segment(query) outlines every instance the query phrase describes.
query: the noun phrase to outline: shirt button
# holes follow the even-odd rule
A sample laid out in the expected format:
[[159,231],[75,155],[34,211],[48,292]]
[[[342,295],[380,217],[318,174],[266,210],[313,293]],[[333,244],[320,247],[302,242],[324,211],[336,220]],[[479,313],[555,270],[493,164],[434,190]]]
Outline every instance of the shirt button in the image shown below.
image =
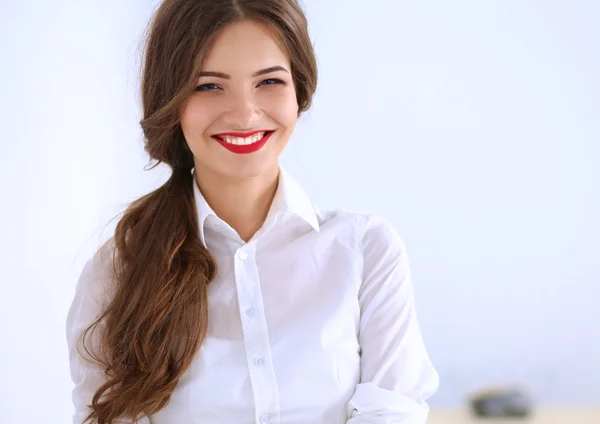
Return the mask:
[[263,424],[267,424],[269,420],[269,414],[263,414],[260,418],[260,423]]
[[255,366],[259,367],[263,367],[265,364],[265,359],[261,357],[257,357],[254,362]]
[[251,307],[246,310],[246,315],[249,317],[254,317],[256,314],[256,309]]
[[248,258],[248,253],[247,253],[244,251],[239,251],[238,253],[238,257],[242,260],[244,260]]

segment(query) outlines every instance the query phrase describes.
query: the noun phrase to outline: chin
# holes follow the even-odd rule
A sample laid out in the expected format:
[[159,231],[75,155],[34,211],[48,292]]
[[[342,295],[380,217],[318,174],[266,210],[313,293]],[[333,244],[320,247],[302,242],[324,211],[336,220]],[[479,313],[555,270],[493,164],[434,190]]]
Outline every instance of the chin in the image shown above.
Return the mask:
[[232,167],[228,167],[223,170],[223,174],[230,178],[237,179],[247,179],[259,177],[274,171],[274,170],[279,168],[279,164],[278,161],[272,162],[265,163],[267,162],[259,163],[239,163]]

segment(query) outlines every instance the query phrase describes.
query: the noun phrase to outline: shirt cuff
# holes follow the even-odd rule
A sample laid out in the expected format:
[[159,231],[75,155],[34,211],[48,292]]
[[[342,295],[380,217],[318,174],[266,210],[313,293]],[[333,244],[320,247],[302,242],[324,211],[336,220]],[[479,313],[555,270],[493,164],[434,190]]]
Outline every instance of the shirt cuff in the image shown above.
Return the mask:
[[371,382],[358,384],[355,392],[348,404],[348,408],[347,413],[349,418],[346,424],[426,424],[429,408],[425,402],[420,403],[397,392],[379,388]]

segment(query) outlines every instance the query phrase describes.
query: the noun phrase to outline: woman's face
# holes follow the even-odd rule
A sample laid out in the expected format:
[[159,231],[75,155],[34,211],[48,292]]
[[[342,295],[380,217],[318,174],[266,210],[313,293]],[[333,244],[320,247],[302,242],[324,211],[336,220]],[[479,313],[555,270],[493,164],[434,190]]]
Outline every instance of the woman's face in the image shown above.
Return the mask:
[[241,21],[225,27],[215,40],[201,67],[201,75],[197,82],[197,88],[180,109],[180,122],[186,140],[194,156],[195,167],[199,174],[211,173],[215,176],[231,178],[249,178],[262,175],[278,167],[278,157],[286,145],[294,129],[298,115],[298,107],[289,58],[280,46],[274,33],[265,25],[250,21]]

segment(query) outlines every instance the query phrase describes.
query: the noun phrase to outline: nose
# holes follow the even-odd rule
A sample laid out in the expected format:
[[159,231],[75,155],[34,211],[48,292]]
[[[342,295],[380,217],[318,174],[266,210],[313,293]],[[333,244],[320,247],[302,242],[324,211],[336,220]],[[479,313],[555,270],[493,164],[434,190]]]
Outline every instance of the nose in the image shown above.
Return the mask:
[[256,103],[256,100],[251,93],[243,92],[232,93],[227,109],[224,115],[224,122],[233,130],[250,130],[259,116],[259,110]]

